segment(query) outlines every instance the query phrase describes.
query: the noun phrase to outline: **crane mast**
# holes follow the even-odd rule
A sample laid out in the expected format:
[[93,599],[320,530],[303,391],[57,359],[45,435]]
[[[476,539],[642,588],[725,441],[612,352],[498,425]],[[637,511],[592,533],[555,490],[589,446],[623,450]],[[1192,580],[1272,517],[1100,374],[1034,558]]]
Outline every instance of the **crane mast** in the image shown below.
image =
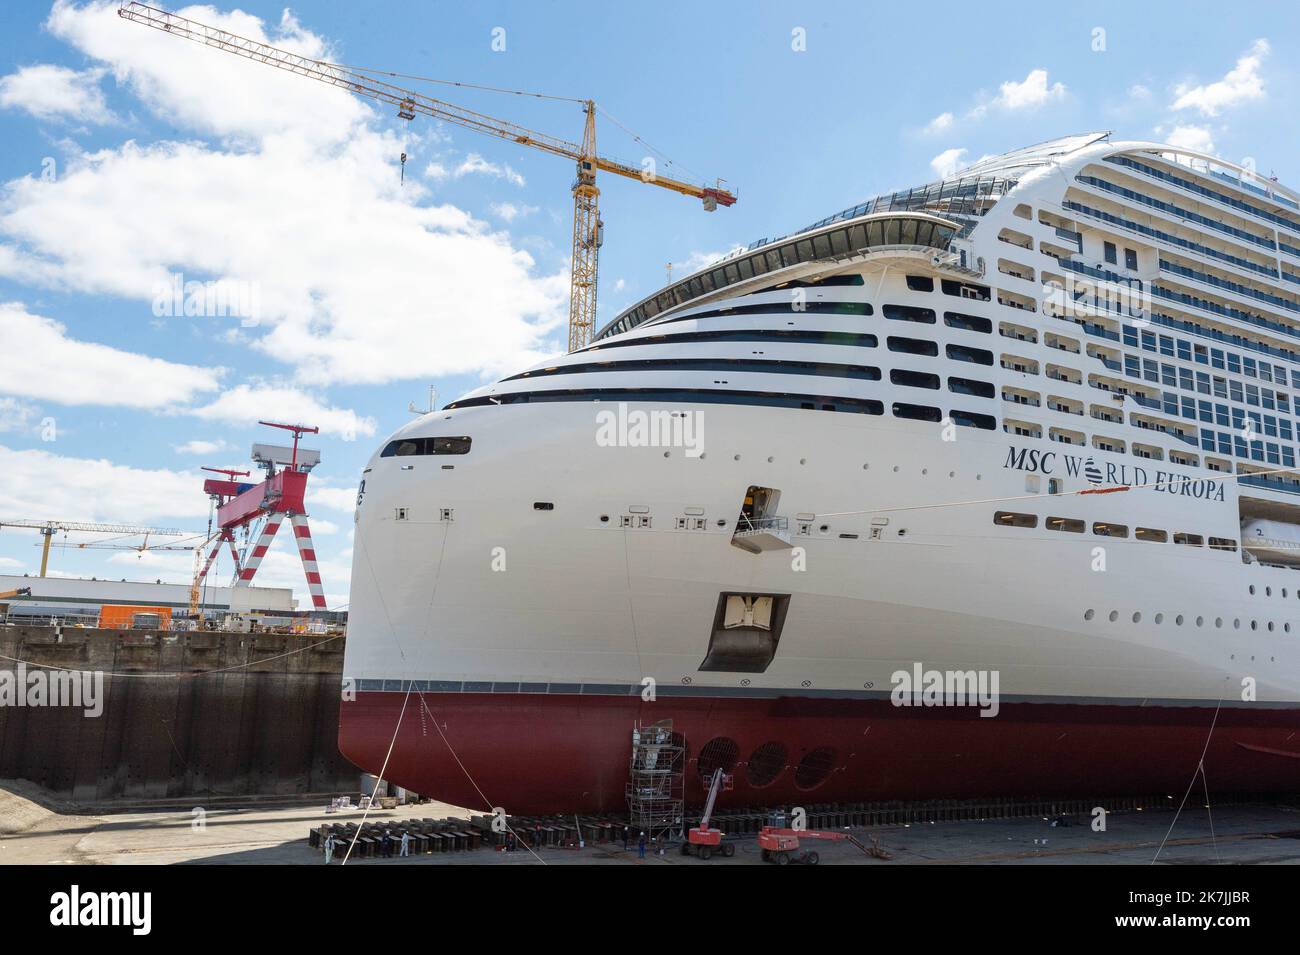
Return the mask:
[[299,55],[135,1],[122,4],[117,13],[124,19],[336,87],[395,107],[398,117],[409,121],[421,115],[573,160],[578,168],[572,188],[574,207],[569,326],[569,351],[586,346],[595,327],[598,278],[598,252],[603,239],[603,224],[599,215],[596,172],[607,172],[702,200],[706,212],[734,204],[736,196],[719,182],[711,187],[650,173],[639,167],[596,154],[595,101],[581,100],[585,114],[584,133],[581,145],[456,105],[377,79],[374,71],[334,64]]

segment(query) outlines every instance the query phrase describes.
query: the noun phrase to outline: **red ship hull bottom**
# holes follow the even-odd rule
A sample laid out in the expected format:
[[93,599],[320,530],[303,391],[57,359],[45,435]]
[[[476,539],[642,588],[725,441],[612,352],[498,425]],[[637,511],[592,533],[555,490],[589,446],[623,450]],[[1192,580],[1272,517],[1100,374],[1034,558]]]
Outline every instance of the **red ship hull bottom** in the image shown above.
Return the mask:
[[687,746],[686,797],[689,803],[704,802],[704,778],[718,765],[734,775],[734,788],[719,795],[719,806],[809,804],[862,801],[1172,794],[1181,799],[1203,757],[1211,793],[1300,792],[1300,708],[1223,707],[1216,716],[1215,707],[1004,702],[996,718],[981,717],[971,708],[897,708],[887,700],[671,698],[646,703],[638,697],[528,694],[411,693],[404,714],[402,692],[363,692],[341,705],[340,752],[364,771],[379,774],[392,743],[386,778],[399,787],[478,812],[500,806],[512,814],[623,811],[634,724],[670,719]]

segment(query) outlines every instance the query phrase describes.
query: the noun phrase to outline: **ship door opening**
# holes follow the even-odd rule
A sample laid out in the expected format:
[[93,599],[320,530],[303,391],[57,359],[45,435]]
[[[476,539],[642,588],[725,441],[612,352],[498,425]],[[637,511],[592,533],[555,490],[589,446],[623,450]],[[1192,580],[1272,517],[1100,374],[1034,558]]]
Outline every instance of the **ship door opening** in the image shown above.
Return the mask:
[[700,671],[752,673],[763,673],[774,659],[788,609],[789,595],[723,592],[719,597],[706,656],[700,667]]
[[788,520],[776,513],[781,493],[778,489],[762,486],[749,486],[744,494],[731,544],[751,553],[758,554],[765,551],[787,549],[791,547],[788,530]]

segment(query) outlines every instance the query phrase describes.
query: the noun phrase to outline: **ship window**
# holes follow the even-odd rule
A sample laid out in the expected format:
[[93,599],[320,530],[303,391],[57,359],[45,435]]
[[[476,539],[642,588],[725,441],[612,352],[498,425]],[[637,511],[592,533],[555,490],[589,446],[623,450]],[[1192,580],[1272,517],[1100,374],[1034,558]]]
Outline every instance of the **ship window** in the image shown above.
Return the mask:
[[956,312],[944,312],[945,323],[950,327],[984,333],[991,333],[992,323],[990,319]]
[[453,402],[447,406],[447,410],[492,405],[549,402],[617,400],[652,401],[669,401],[816,409],[819,403],[824,410],[879,415],[885,413],[883,404],[880,400],[840,397],[810,396],[786,393],[770,393],[744,390],[641,388],[603,388],[599,389],[558,389],[535,392],[508,392],[490,396],[485,395]]
[[798,280],[790,280],[758,290],[764,292],[793,288],[842,287],[862,286],[865,278],[860,274],[850,274],[848,275],[835,275],[812,281]]
[[990,301],[989,287],[965,283],[956,280],[944,279],[941,282],[943,292],[948,295],[968,298],[980,301]]
[[912,306],[905,306],[886,304],[883,308],[883,314],[886,319],[891,320],[907,321],[926,324],[934,324],[936,320],[935,312],[931,309]]
[[953,409],[951,413],[951,420],[956,424],[961,426],[978,428],[988,430],[996,430],[997,424],[996,420],[993,416]]
[[1048,517],[1045,522],[1045,526],[1046,530],[1074,533],[1083,533],[1085,529],[1085,524],[1083,520],[1057,517]]
[[1107,263],[1112,264],[1117,264],[1117,248],[1115,244],[1111,242],[1104,242],[1104,258]]
[[895,402],[892,407],[892,412],[895,417],[936,422],[941,421],[942,415],[938,408]]
[[888,349],[892,351],[934,357],[938,351],[936,343],[924,340],[897,336],[889,336],[887,340]]
[[895,369],[890,371],[890,381],[894,384],[912,387],[932,389],[937,390],[940,386],[940,380],[937,375],[901,369]]
[[1237,543],[1235,539],[1229,539],[1223,538],[1209,537],[1209,548],[1214,549],[1235,552],[1237,548]]
[[995,397],[995,389],[993,385],[986,382],[960,377],[948,377],[948,389],[955,393],[991,398]]
[[391,441],[384,449],[380,457],[421,455],[464,454],[469,452],[471,444],[471,437],[427,437],[402,439]]
[[994,514],[993,522],[997,525],[1025,528],[1033,528],[1037,526],[1037,515],[1003,511],[999,511]]
[[1099,521],[1092,524],[1092,533],[1097,536],[1123,538],[1129,537],[1129,529],[1127,525],[1123,525]]
[[611,340],[589,348],[585,352],[599,352],[614,348],[666,343],[708,341],[779,341],[869,347],[877,347],[878,341],[874,334],[833,332],[810,330],[772,329],[749,329],[745,330],[725,330],[649,335],[622,340]]
[[1203,536],[1196,534],[1190,534],[1183,532],[1175,532],[1173,539],[1174,543],[1177,544],[1199,547],[1203,545]]
[[993,365],[993,356],[992,352],[984,349],[972,348],[965,346],[949,344],[946,348],[946,354],[949,359],[987,365]]
[[908,289],[913,291],[930,292],[934,292],[934,282],[932,277],[927,276],[907,275],[906,282]]
[[633,359],[617,361],[612,360],[556,366],[511,376],[506,381],[570,374],[655,370],[685,370],[753,372],[856,378],[876,381],[880,379],[880,370],[874,367],[833,363],[761,359],[693,358],[668,358],[664,359]]
[[1138,527],[1135,532],[1136,539],[1146,541],[1165,543],[1168,539],[1168,535],[1166,531],[1157,529]]

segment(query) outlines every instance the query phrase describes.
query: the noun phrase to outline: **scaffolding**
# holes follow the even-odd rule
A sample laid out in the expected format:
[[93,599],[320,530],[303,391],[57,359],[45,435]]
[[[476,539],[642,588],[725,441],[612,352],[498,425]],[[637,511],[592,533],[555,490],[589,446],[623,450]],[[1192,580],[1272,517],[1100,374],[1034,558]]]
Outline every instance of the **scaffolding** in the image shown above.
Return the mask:
[[685,752],[685,741],[674,732],[671,719],[648,724],[637,723],[632,730],[632,744],[626,797],[631,826],[634,831],[645,833],[647,840],[680,837],[683,825]]

